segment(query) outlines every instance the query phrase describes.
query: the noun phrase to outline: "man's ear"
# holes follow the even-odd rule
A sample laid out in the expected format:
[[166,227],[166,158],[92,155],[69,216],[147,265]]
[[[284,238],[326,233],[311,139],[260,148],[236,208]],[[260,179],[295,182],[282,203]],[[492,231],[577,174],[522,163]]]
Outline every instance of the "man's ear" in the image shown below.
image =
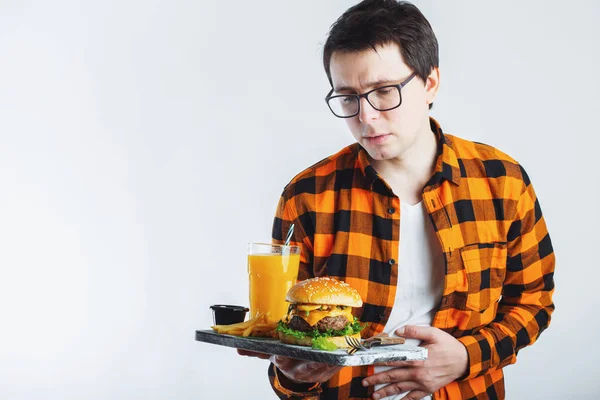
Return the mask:
[[434,101],[438,91],[440,82],[440,75],[438,67],[434,67],[428,77],[425,83],[426,97],[427,104],[432,104]]

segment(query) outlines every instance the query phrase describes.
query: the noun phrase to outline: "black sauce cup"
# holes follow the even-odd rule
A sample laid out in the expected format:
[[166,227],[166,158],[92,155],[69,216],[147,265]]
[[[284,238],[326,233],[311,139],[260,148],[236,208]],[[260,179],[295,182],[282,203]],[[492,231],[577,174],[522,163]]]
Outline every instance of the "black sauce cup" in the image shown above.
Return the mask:
[[245,319],[246,313],[250,310],[247,308],[242,306],[228,305],[213,305],[209,307],[213,310],[213,320],[215,325],[231,325],[231,324],[243,322]]

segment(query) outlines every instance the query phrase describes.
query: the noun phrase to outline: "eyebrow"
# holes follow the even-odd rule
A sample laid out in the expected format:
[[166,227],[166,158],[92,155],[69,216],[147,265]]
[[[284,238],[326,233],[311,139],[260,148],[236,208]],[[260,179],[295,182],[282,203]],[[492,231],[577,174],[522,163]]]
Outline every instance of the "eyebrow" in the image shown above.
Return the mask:
[[[368,88],[377,88],[375,87],[390,85],[395,84],[402,80],[392,80],[387,79],[383,80],[379,80],[371,82],[370,82],[365,86]],[[334,88],[334,92],[338,93],[346,91],[350,91],[357,92],[357,90],[349,86],[343,86],[338,88]]]

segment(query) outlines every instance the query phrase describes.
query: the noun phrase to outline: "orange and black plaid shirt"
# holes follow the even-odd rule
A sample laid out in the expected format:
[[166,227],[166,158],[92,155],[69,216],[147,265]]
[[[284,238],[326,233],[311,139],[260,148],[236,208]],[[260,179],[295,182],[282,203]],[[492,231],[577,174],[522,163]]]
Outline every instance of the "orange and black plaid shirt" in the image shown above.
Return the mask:
[[[422,191],[423,201],[444,253],[445,261],[445,281],[442,298],[432,325],[452,335],[464,344],[469,356],[469,369],[462,378],[447,385],[433,394],[434,399],[503,399],[505,395],[502,368],[515,362],[518,350],[533,343],[549,324],[554,307],[552,296],[554,289],[553,275],[555,259],[550,239],[535,192],[525,171],[516,161],[493,147],[444,134],[437,122],[431,119],[431,128],[437,136],[438,152],[435,172]],[[356,142],[300,173],[285,187],[279,203],[273,226],[273,242],[282,242],[291,223],[295,224],[293,242],[302,248],[299,280],[317,276],[331,276],[347,282],[360,292],[364,305],[354,313],[366,327],[361,334],[366,338],[383,331],[392,309],[396,295],[400,225],[400,200],[369,163],[365,150]],[[363,378],[374,373],[374,366],[345,367],[327,382],[313,385],[293,385],[284,379],[272,363],[269,368],[269,377],[276,394],[282,399],[367,399],[373,395],[373,387],[362,387]]]

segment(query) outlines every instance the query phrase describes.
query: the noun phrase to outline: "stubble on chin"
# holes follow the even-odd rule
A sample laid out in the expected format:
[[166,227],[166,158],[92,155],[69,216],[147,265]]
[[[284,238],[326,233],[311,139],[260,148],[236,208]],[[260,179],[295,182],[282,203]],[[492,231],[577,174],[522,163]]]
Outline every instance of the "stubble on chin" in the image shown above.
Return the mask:
[[387,159],[388,155],[385,149],[379,148],[367,152],[369,153],[370,158],[376,161],[380,161],[385,160]]
[[379,161],[387,159],[384,153],[380,151],[376,151],[371,157],[375,160]]

